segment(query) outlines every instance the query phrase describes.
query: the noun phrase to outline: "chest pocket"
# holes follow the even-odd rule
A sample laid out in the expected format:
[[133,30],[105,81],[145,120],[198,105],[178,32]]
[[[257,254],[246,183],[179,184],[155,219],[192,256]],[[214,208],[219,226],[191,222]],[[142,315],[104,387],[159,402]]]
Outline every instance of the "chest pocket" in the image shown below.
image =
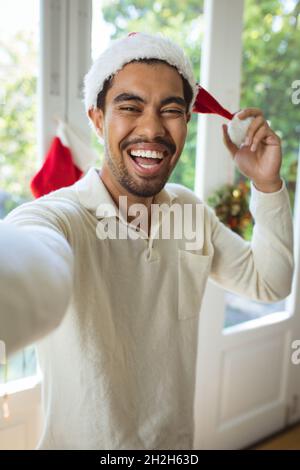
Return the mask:
[[204,255],[194,254],[187,251],[179,250],[178,253],[178,319],[183,320],[198,316],[199,312],[200,312],[202,300],[206,284],[210,269],[212,259],[212,255]]

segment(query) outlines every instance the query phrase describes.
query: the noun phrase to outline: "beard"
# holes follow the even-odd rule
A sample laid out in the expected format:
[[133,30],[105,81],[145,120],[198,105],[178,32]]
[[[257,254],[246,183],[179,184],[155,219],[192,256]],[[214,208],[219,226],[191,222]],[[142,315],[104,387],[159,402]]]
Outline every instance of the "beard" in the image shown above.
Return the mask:
[[142,177],[131,175],[126,166],[124,161],[122,159],[118,162],[113,157],[108,145],[106,138],[104,143],[105,149],[105,159],[112,174],[117,181],[126,191],[135,196],[142,197],[151,197],[156,195],[162,190],[169,178],[169,173],[163,173],[160,175],[153,177]]

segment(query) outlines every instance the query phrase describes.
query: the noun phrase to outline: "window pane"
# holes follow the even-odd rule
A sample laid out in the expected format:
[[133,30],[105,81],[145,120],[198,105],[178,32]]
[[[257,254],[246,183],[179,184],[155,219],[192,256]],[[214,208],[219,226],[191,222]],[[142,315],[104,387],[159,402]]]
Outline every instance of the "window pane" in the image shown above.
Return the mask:
[[37,372],[37,365],[35,348],[32,346],[24,349],[20,352],[11,357],[8,362],[6,366],[0,366],[0,385],[12,381],[31,376],[35,375]]

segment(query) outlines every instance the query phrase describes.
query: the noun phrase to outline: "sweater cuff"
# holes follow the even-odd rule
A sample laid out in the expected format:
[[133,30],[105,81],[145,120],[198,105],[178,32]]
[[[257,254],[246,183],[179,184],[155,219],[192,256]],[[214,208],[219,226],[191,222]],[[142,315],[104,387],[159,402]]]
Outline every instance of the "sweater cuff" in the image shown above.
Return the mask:
[[251,191],[251,195],[249,207],[252,214],[254,215],[257,211],[257,209],[261,207],[265,209],[277,208],[281,206],[286,206],[290,207],[289,196],[285,180],[281,177],[282,184],[281,188],[277,191],[269,193],[262,192],[257,189],[252,181],[250,183]]
[[282,184],[280,189],[274,192],[268,192],[268,193],[258,190],[255,186],[252,180],[250,181],[251,191],[252,192],[257,192],[261,194],[276,194],[283,190],[284,186],[286,186],[285,183],[284,179],[281,177],[280,177]]

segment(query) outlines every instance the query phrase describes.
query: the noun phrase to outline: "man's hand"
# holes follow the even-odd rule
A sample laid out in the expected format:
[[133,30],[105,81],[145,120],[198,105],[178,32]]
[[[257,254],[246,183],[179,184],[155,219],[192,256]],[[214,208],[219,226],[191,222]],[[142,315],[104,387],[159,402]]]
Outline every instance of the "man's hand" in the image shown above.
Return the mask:
[[280,176],[280,169],[282,160],[281,143],[280,139],[269,126],[264,118],[261,110],[257,108],[248,108],[238,113],[238,115],[242,120],[253,115],[254,119],[249,127],[245,142],[239,149],[231,140],[227,131],[227,125],[223,125],[223,132],[224,142],[231,154],[240,172],[251,179],[258,190],[265,192],[273,192],[277,191],[281,188],[282,184]]

